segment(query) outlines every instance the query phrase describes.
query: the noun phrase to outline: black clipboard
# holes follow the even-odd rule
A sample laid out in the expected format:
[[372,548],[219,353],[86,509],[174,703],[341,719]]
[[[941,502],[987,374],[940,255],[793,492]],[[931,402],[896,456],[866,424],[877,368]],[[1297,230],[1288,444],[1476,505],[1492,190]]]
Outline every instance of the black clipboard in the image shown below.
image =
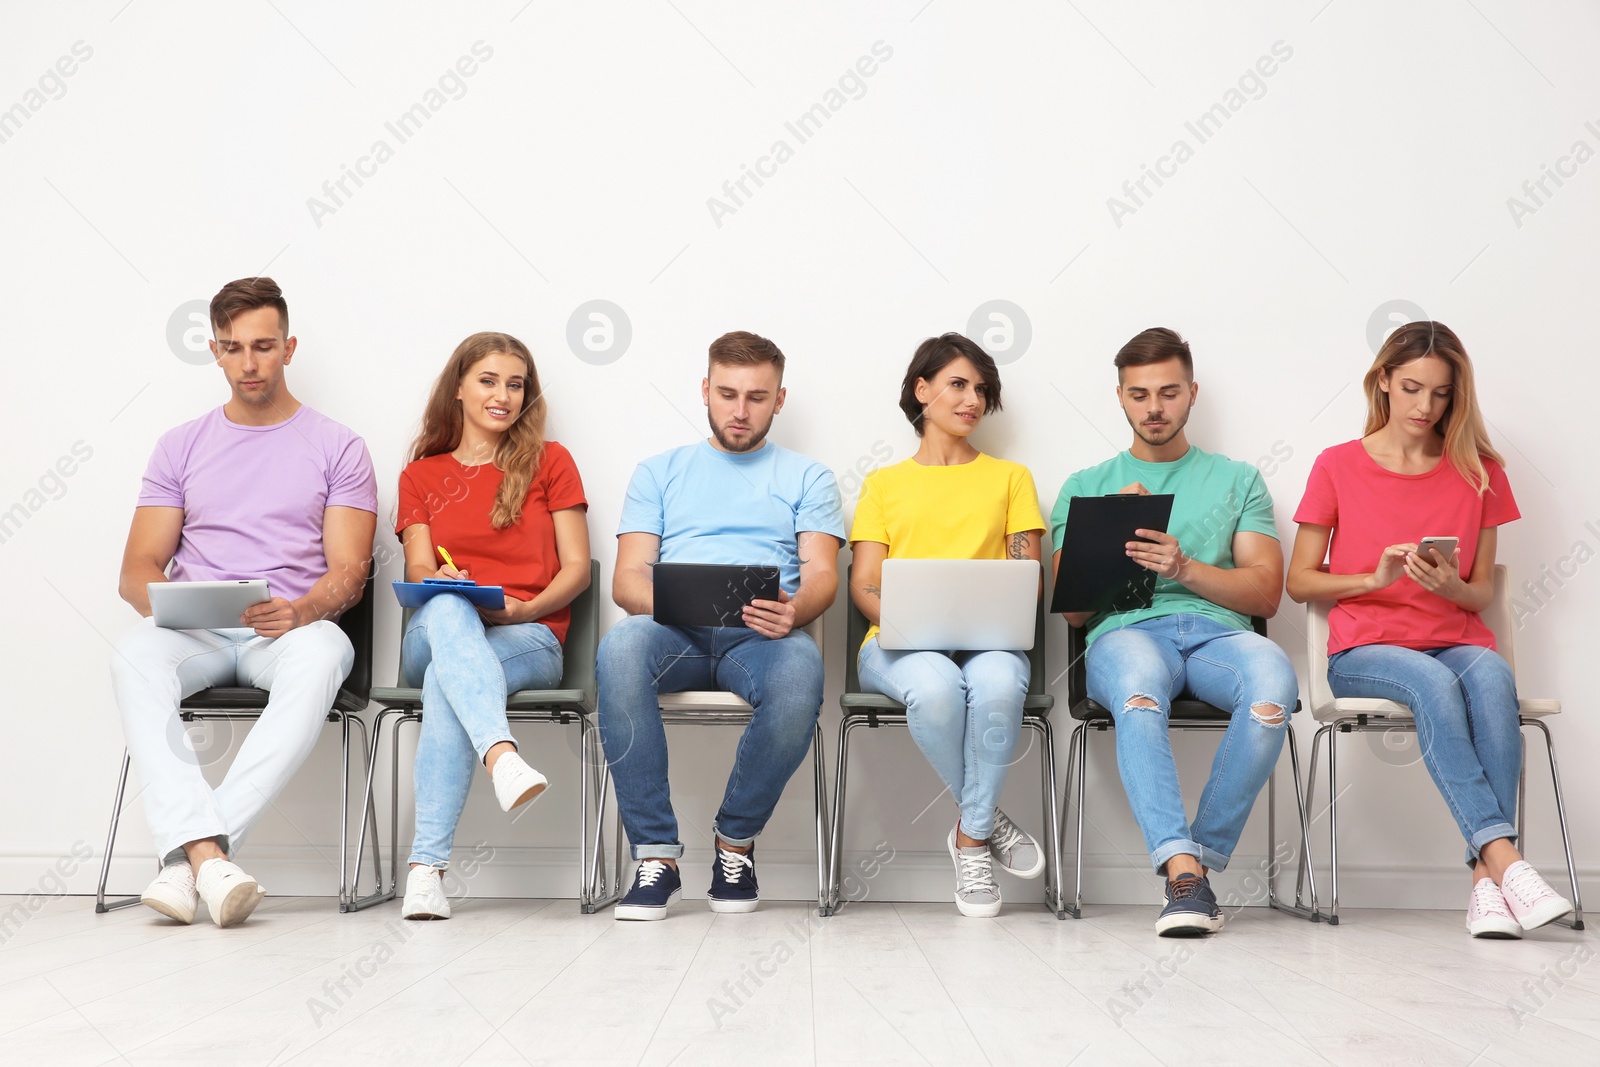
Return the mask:
[[754,599],[779,601],[779,567],[674,563],[657,563],[653,569],[653,619],[664,625],[687,627],[746,627],[741,610]]
[[1173,494],[1121,494],[1106,496],[1076,496],[1071,498],[1062,547],[1060,567],[1052,598],[1052,613],[1126,611],[1151,607],[1157,575],[1126,555],[1126,543],[1136,539],[1135,529],[1167,531],[1174,499]]

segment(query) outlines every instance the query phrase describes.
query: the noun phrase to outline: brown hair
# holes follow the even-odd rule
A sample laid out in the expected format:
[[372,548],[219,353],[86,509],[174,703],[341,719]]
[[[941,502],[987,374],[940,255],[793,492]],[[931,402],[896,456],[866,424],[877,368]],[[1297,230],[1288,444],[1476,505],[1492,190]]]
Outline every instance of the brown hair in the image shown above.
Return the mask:
[[1113,362],[1118,371],[1118,379],[1120,384],[1123,369],[1132,366],[1143,366],[1175,359],[1180,361],[1189,380],[1193,381],[1193,363],[1189,345],[1176,331],[1162,327],[1154,327],[1142,331],[1129,340],[1117,353]]
[[779,348],[771,341],[759,335],[745,331],[733,331],[723,335],[711,343],[709,350],[709,366],[755,366],[766,363],[774,364],[781,384],[785,365],[785,357]]
[[455,350],[434,385],[423,416],[421,430],[410,448],[409,462],[452,451],[460,445],[464,422],[462,406],[456,395],[461,382],[478,362],[496,352],[522,359],[526,379],[522,409],[499,440],[492,462],[504,475],[491,510],[491,525],[501,530],[520,522],[522,508],[543,455],[547,408],[531,353],[521,341],[503,332],[480,332],[466,338]]
[[992,357],[978,344],[957,332],[948,332],[940,336],[927,339],[917,347],[903,380],[899,406],[919,436],[923,434],[923,406],[916,396],[916,385],[919,379],[931,382],[941,370],[956,359],[964,357],[972,363],[980,376],[985,395],[985,415],[1001,410],[1001,385],[997,367]]
[[1369,405],[1363,438],[1376,432],[1388,424],[1391,413],[1390,395],[1380,388],[1380,382],[1401,367],[1428,356],[1440,359],[1449,367],[1453,378],[1449,404],[1433,430],[1444,438],[1444,456],[1481,496],[1488,489],[1488,476],[1483,462],[1486,458],[1503,465],[1503,457],[1491,446],[1477,401],[1471,361],[1456,333],[1438,321],[1411,322],[1396,329],[1383,343],[1363,382]]
[[209,310],[211,324],[215,335],[230,326],[233,319],[240,314],[264,307],[274,307],[279,314],[281,330],[288,335],[288,313],[286,301],[277,283],[271,277],[251,277],[232,281],[223,286],[212,299]]

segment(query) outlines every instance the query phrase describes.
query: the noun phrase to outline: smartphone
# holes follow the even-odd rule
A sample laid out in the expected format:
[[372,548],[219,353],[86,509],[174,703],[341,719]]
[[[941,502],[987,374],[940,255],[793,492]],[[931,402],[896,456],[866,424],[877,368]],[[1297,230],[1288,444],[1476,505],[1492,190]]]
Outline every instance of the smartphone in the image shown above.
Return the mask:
[[1437,550],[1441,558],[1448,561],[1457,549],[1459,541],[1458,537],[1448,536],[1433,536],[1431,537],[1423,537],[1419,543],[1419,555],[1426,555],[1430,549]]

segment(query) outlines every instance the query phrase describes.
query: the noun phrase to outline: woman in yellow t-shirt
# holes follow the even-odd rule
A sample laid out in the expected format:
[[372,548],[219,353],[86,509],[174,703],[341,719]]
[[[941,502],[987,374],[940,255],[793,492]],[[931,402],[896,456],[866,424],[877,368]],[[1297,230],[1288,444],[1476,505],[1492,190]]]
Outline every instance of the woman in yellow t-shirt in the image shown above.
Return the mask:
[[1027,656],[1017,651],[893,651],[877,643],[882,565],[885,558],[1040,559],[1044,524],[1031,474],[1025,467],[980,453],[968,439],[984,416],[1001,408],[999,374],[991,356],[960,333],[948,333],[920,344],[903,380],[900,407],[922,440],[914,458],[870,473],[863,484],[850,538],[853,552],[852,601],[873,625],[858,655],[862,687],[905,703],[911,735],[959,804],[959,818],[946,841],[958,874],[954,901],[964,916],[987,917],[997,914],[1002,900],[992,872],[994,864],[1022,878],[1038,877],[1046,864],[1041,846],[1000,811],[996,805],[1018,740],[1030,671]]

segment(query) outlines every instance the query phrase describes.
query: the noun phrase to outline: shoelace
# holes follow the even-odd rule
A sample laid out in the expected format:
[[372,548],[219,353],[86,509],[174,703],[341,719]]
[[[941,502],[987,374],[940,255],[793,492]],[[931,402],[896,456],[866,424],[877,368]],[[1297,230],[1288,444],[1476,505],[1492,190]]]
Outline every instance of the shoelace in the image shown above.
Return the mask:
[[1172,900],[1178,900],[1186,899],[1196,896],[1204,883],[1201,878],[1182,878],[1169,884]]
[[1491,915],[1508,915],[1509,912],[1500,889],[1489,879],[1482,879],[1474,885],[1474,894],[1476,909],[1480,914]]
[[991,849],[1003,852],[1011,848],[1024,838],[1023,832],[1002,812],[997,809],[995,815],[993,829],[989,839]]
[[981,889],[998,889],[993,877],[992,866],[987,852],[980,855],[967,855],[958,851],[957,856],[959,889],[964,892]]
[[730,883],[737,884],[741,879],[745,870],[753,868],[753,862],[747,854],[719,848],[718,853],[718,861],[720,865],[723,878]]
[[641,861],[637,876],[637,886],[642,887],[648,887],[653,886],[667,868],[667,864],[654,860]]
[[1550,892],[1548,886],[1544,885],[1541,878],[1531,866],[1523,865],[1503,881],[1500,889],[1503,896],[1515,895],[1519,901],[1526,905],[1530,905],[1546,892]]

